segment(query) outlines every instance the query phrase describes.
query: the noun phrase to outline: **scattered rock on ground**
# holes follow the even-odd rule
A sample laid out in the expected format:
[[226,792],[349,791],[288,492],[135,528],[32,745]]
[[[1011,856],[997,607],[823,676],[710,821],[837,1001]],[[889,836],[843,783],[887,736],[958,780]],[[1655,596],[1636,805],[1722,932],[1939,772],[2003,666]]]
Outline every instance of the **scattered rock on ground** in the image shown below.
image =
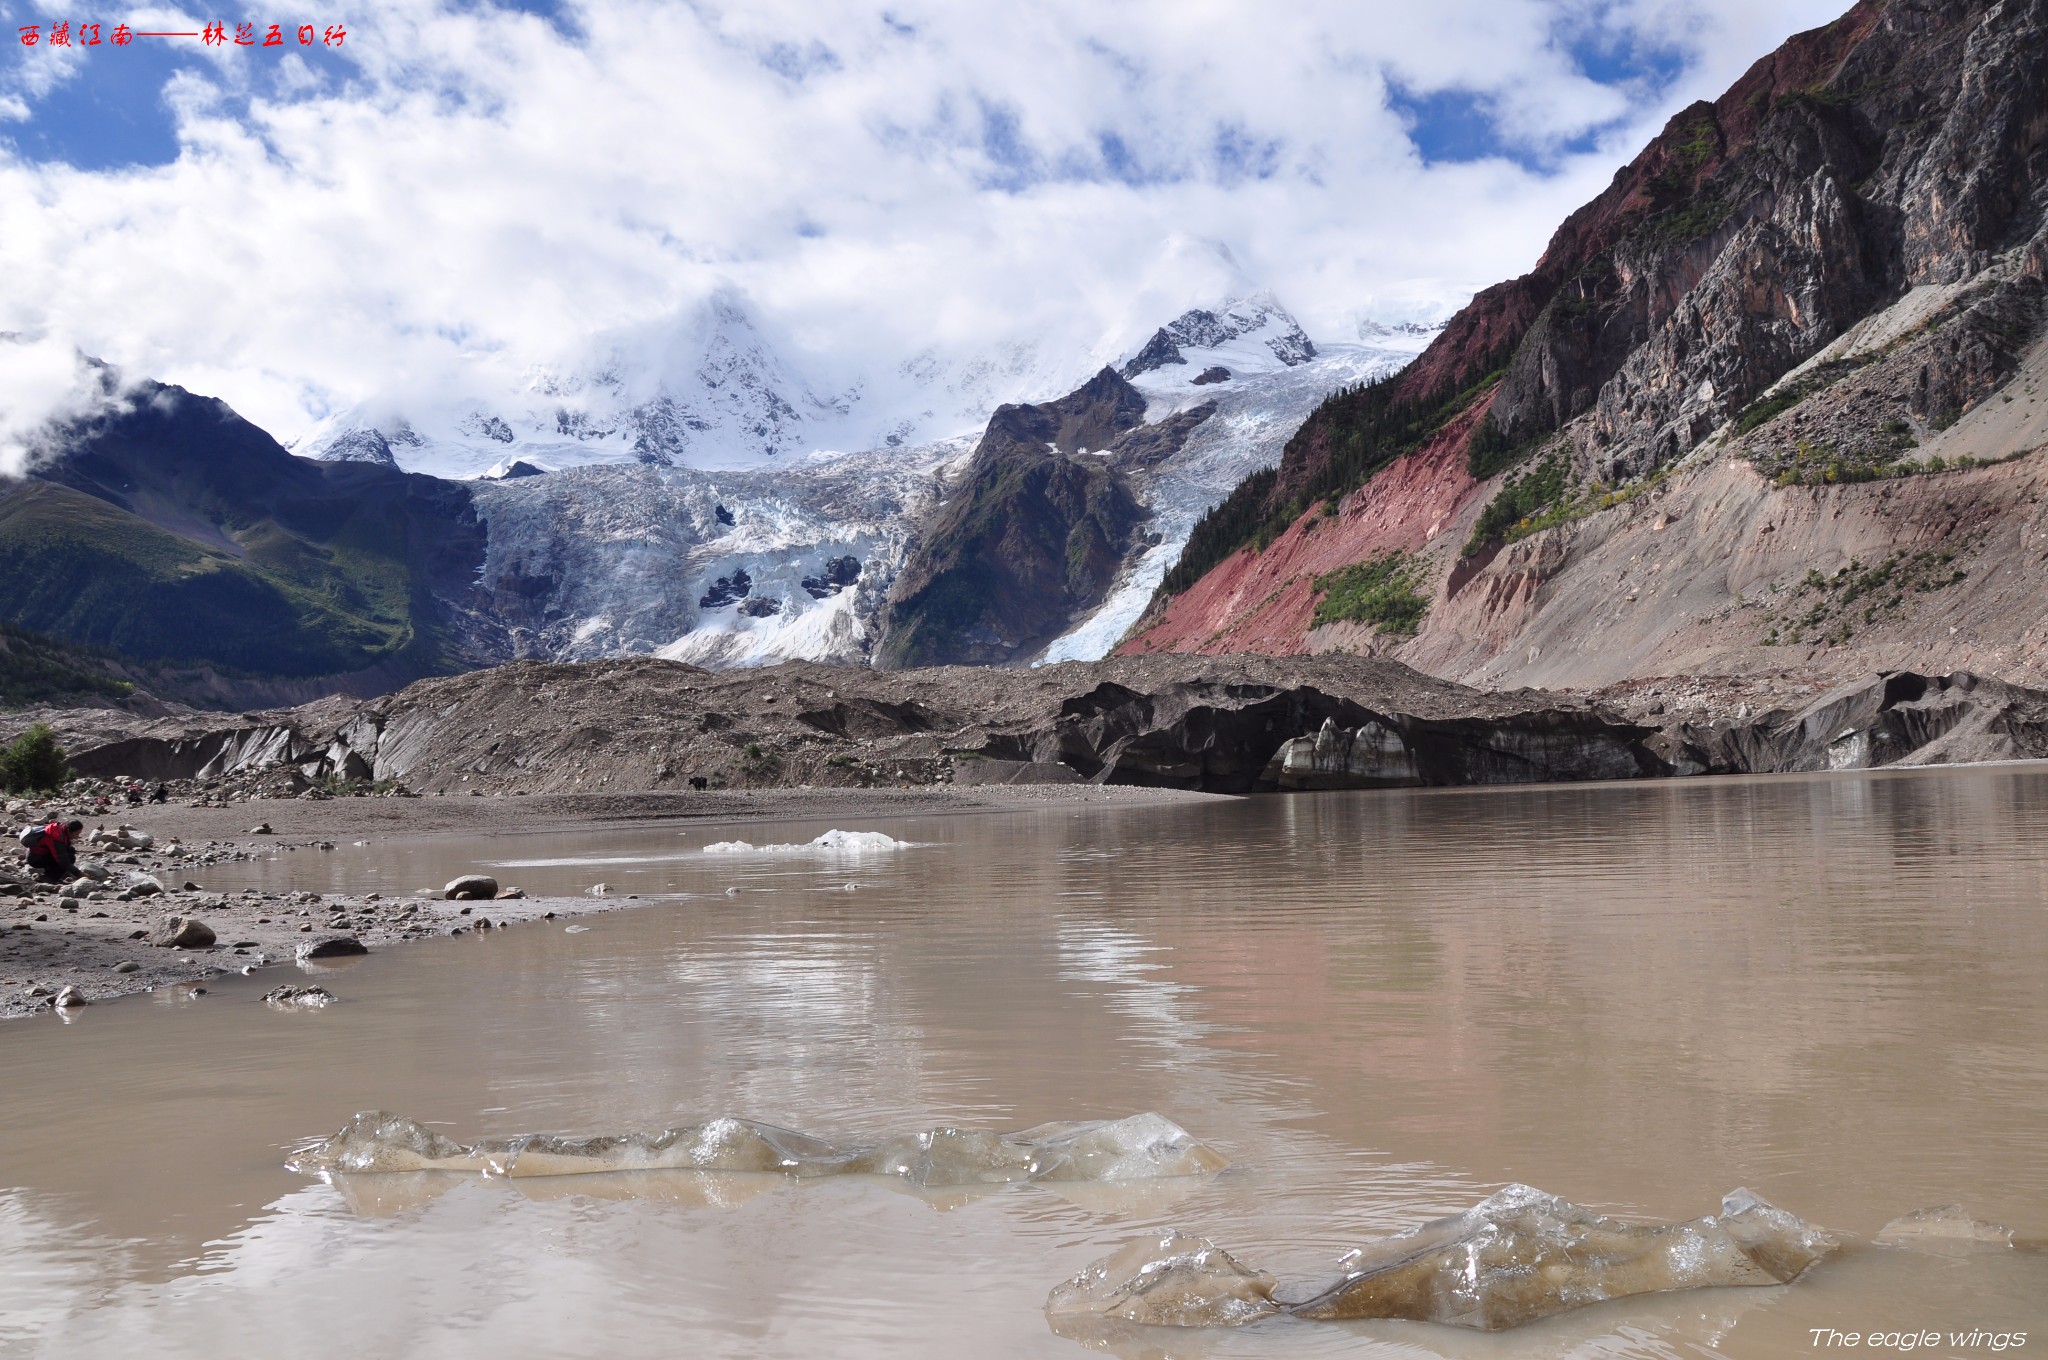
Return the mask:
[[488,900],[494,898],[500,889],[497,881],[488,875],[476,874],[460,875],[446,884],[443,891],[444,897],[449,900]]
[[216,937],[211,927],[195,918],[171,916],[160,922],[151,940],[157,947],[196,949],[214,945]]

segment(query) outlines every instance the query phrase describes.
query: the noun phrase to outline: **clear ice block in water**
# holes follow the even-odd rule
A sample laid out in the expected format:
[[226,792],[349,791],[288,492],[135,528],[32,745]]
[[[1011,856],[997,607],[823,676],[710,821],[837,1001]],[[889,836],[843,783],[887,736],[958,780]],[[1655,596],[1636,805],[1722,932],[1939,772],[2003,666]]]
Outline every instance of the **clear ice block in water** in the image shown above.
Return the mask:
[[1205,1241],[1180,1234],[1135,1242],[1052,1291],[1046,1310],[1057,1319],[1085,1315],[1166,1325],[1233,1325],[1278,1311],[1314,1320],[1407,1319],[1494,1332],[1596,1302],[1644,1293],[1718,1286],[1765,1286],[1791,1282],[1836,1246],[1829,1234],[1741,1189],[1724,1198],[1722,1212],[1681,1223],[1643,1226],[1620,1222],[1527,1186],[1513,1184],[1468,1210],[1348,1253],[1343,1277],[1314,1295],[1295,1303],[1274,1300],[1269,1281]]
[[676,1170],[779,1173],[802,1177],[844,1174],[886,1174],[922,1187],[957,1187],[1031,1180],[1114,1182],[1201,1174],[1221,1168],[1227,1160],[1164,1117],[1148,1113],[1114,1121],[1045,1125],[1016,1134],[943,1127],[869,1144],[842,1145],[787,1129],[736,1118],[721,1118],[653,1133],[631,1133],[574,1138],[532,1133],[460,1144],[405,1117],[373,1111],[358,1114],[335,1135],[297,1151],[289,1164],[299,1171],[355,1173],[460,1170],[517,1178],[627,1171]]
[[1135,1240],[1113,1254],[1094,1262],[1074,1278],[1054,1288],[1045,1309],[1054,1320],[1099,1319],[1154,1325],[1184,1327],[1236,1325],[1280,1312],[1272,1297],[1276,1282],[1272,1277],[1248,1268],[1209,1240],[1177,1231]]
[[1960,1203],[1920,1210],[1891,1220],[1879,1232],[1875,1240],[1882,1245],[1954,1255],[2011,1249],[2014,1244],[2014,1233],[2010,1228],[1973,1219]]
[[1065,1181],[1120,1182],[1202,1174],[1221,1169],[1227,1160],[1161,1115],[1149,1112],[1111,1121],[1041,1125],[1010,1137],[1033,1148],[1032,1179]]

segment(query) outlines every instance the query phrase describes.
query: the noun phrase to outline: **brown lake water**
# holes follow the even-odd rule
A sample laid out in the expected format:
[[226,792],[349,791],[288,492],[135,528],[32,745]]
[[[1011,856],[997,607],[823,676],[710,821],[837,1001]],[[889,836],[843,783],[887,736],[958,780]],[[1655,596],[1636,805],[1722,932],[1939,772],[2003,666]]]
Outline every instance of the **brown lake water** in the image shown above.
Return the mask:
[[[298,1015],[257,1004],[277,973],[221,981],[201,1000],[148,997],[0,1025],[0,1355],[197,1357],[1086,1356],[1041,1313],[1050,1287],[1129,1238],[1171,1226],[1202,1234],[1297,1287],[1329,1279],[1351,1245],[1466,1207],[1513,1180],[1641,1221],[1693,1218],[1744,1185],[1852,1243],[1791,1287],[1641,1296],[1490,1336],[1413,1323],[1269,1321],[1241,1329],[1123,1336],[1113,1353],[1136,1357],[1770,1357],[1818,1354],[1811,1330],[2029,1333],[2021,1353],[2048,1348],[2048,1250],[1937,1257],[1866,1244],[1888,1218],[1953,1200],[2038,1242],[2048,1233],[2048,771],[2007,767],[1907,774],[1277,797],[1201,805],[377,843],[212,870],[210,884],[401,892],[477,866],[540,893],[604,882],[644,897],[635,909],[382,951],[323,979],[342,1004]],[[1151,1184],[916,1192],[890,1180],[644,1173],[512,1182],[410,1176],[323,1183],[283,1169],[287,1149],[370,1107],[410,1114],[454,1136],[653,1129],[731,1113],[850,1141],[948,1124],[999,1129],[1158,1110],[1232,1159],[1220,1174]],[[805,842],[834,824],[915,843],[885,856],[706,855],[707,841]],[[1992,1355],[1988,1343],[1914,1353]]]

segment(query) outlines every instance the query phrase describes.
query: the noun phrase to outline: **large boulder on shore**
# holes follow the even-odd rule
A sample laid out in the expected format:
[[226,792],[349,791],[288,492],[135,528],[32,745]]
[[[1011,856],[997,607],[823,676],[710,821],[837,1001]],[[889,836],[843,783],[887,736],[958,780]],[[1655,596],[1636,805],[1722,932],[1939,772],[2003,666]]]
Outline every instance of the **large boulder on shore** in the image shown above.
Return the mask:
[[194,918],[178,916],[168,916],[159,923],[151,938],[154,946],[170,948],[203,948],[213,945],[216,939],[215,932],[203,922]]
[[301,961],[364,955],[370,951],[358,939],[349,935],[332,935],[300,943],[296,952],[296,958]]
[[500,886],[493,877],[479,874],[461,875],[447,883],[444,889],[444,897],[449,900],[490,900],[496,897]]

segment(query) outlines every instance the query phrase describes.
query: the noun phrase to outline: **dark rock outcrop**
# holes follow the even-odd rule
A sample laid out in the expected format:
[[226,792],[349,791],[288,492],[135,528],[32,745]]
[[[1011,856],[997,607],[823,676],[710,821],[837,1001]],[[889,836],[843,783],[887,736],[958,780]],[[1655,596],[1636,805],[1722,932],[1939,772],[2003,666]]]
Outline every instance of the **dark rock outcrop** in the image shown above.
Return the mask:
[[1773,711],[1748,719],[1727,719],[1711,724],[1680,723],[1660,733],[1649,745],[1679,773],[1804,772],[2048,757],[2048,693],[1962,672],[1941,677],[1896,671],[1832,690],[1797,711]]
[[742,567],[728,575],[717,578],[698,601],[699,607],[703,609],[715,609],[729,606],[746,598],[752,588],[752,578]]
[[494,476],[494,480],[509,480],[548,475],[549,470],[524,460],[515,460]]
[[818,574],[802,578],[801,587],[814,598],[823,599],[840,593],[858,582],[862,570],[860,559],[850,555],[843,555],[827,561]]
[[1000,664],[1027,657],[1065,630],[1071,620],[1099,601],[1112,583],[1144,512],[1112,461],[1098,455],[1143,422],[1146,400],[1112,370],[1104,369],[1084,387],[1053,403],[1001,406],[992,418],[962,481],[903,568],[885,614],[878,663],[891,667],[943,664]]
[[1121,373],[1127,380],[1169,365],[1185,365],[1187,361],[1165,328],[1156,332],[1132,359],[1126,363]]

